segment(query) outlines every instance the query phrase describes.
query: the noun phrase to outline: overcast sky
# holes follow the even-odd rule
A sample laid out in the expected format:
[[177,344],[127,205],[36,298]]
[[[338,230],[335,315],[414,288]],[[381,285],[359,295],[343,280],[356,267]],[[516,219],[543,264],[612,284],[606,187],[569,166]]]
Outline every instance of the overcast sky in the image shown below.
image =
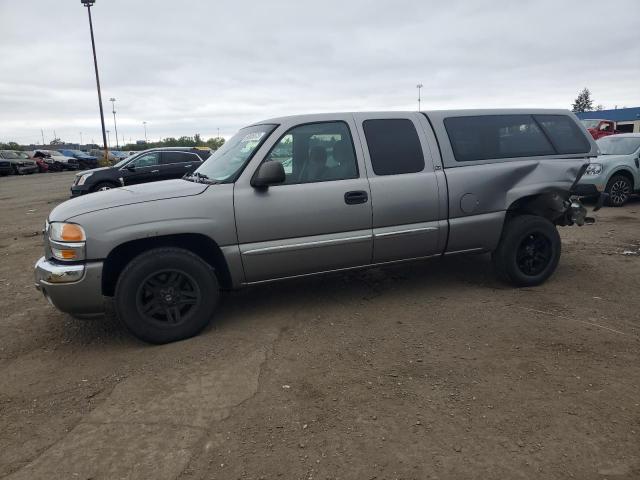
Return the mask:
[[[98,0],[92,9],[106,124],[115,145],[110,98],[115,96],[119,139],[144,139],[143,120],[148,122],[149,139],[200,133],[203,137],[231,135],[241,125],[270,117],[298,113],[362,110],[415,110],[417,106],[417,83],[422,83],[423,109],[491,107],[569,107],[581,88],[590,87],[595,101],[608,108],[640,105],[640,1],[520,1],[332,0],[312,1]],[[77,0],[0,0],[0,141],[40,142],[42,128],[48,143],[55,133],[64,140],[78,143],[80,131],[84,141],[100,141],[100,124],[86,8]]]

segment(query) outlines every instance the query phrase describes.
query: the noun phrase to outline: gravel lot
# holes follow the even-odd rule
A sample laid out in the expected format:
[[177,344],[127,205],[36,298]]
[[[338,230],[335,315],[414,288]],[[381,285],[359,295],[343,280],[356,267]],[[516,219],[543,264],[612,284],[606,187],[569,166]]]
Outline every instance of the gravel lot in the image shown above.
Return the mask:
[[492,275],[488,256],[458,258],[256,287],[225,295],[218,317],[200,337],[166,346],[150,346],[137,342],[112,320],[78,321],[53,310],[33,287],[32,268],[42,249],[39,233],[50,209],[68,197],[72,172],[1,178],[0,271],[0,477],[15,479],[63,478],[98,479],[143,478],[166,479],[308,478],[375,479],[477,478],[488,479],[640,479],[640,201],[596,213],[597,225],[561,229],[564,249],[559,269],[549,282],[538,288],[515,290],[499,284]]

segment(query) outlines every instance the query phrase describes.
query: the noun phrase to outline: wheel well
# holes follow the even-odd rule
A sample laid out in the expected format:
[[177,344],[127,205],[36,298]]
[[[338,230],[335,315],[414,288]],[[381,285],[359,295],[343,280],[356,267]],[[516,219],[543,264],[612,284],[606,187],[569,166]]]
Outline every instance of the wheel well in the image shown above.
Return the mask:
[[121,186],[118,182],[111,180],[103,180],[98,182],[91,188],[94,189],[99,185],[104,184],[109,184],[115,186],[113,187],[117,187]]
[[628,171],[626,170],[619,170],[617,171],[611,175],[610,179],[618,175],[626,177],[630,182],[633,191],[635,188],[633,175]]
[[112,250],[104,261],[102,280],[102,294],[106,296],[114,296],[116,284],[121,273],[129,262],[138,255],[153,248],[164,247],[174,247],[186,249],[199,256],[215,269],[221,286],[226,289],[231,288],[231,276],[224,256],[219,246],[210,238],[201,234],[176,234],[135,240],[121,244]]
[[529,214],[543,217],[553,222],[563,215],[565,199],[558,193],[544,193],[521,197],[512,203],[507,210],[507,218],[524,214]]

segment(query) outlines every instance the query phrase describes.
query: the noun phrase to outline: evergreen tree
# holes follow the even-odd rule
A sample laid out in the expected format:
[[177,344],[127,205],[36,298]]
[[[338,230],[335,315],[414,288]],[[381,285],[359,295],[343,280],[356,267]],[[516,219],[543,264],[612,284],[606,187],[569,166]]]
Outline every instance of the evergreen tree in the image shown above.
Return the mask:
[[578,112],[582,112],[593,111],[593,101],[591,98],[591,94],[588,88],[585,87],[578,95],[572,106],[572,110],[574,113]]

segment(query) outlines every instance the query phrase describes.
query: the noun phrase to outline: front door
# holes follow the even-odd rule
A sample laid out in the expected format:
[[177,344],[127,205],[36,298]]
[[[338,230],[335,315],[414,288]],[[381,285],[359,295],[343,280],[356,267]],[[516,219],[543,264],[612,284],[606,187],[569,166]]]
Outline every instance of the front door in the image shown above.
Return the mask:
[[160,164],[160,152],[150,152],[141,155],[125,166],[121,168],[121,174],[125,185],[130,185],[155,181],[159,180]]
[[273,134],[276,140],[262,160],[282,162],[287,180],[282,184],[271,186],[267,189],[255,189],[250,184],[250,179],[260,162],[256,161],[235,186],[234,199],[238,237],[246,281],[252,282],[340,269],[370,264],[372,255],[371,206],[369,186],[361,154],[356,150],[351,132],[354,125],[351,117],[346,115],[341,120],[321,121],[299,125],[283,125]]

